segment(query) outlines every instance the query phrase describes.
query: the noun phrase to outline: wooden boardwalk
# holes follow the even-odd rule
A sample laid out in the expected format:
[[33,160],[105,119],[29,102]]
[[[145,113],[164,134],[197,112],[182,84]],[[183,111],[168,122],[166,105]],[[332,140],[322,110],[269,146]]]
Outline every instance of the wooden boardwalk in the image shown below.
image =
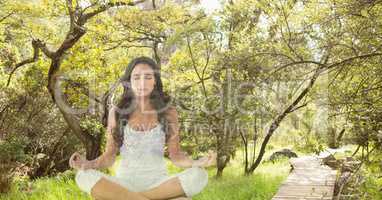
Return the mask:
[[321,161],[318,157],[310,156],[306,156],[302,157],[289,159],[293,169],[290,174],[287,178],[285,182],[281,185],[276,195],[271,200],[332,200],[333,196],[335,182],[336,176],[336,170],[332,170],[332,169],[325,165],[321,165]]

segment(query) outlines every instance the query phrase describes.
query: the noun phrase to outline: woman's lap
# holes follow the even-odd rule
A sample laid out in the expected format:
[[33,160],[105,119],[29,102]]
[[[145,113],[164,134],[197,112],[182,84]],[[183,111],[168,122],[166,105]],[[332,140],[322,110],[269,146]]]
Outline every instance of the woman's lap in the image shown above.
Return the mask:
[[[202,168],[196,167],[188,168],[176,174],[163,178],[145,189],[149,190],[156,187],[169,180],[173,178],[178,177],[185,193],[187,197],[191,197],[201,192],[206,186],[208,182],[208,174],[206,170]],[[119,184],[133,191],[143,191],[143,189],[135,187],[125,179],[113,176],[108,175],[97,170],[91,169],[86,170],[79,170],[76,174],[75,180],[80,189],[90,195],[91,188],[94,186],[97,181],[103,177],[109,180]]]

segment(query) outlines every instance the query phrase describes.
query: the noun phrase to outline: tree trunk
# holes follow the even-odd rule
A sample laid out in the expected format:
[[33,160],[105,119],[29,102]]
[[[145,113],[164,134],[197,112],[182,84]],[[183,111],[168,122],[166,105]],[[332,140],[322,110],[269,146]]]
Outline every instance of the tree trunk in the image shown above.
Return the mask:
[[86,131],[81,128],[80,123],[80,119],[77,117],[78,111],[71,108],[69,103],[66,98],[63,94],[62,88],[60,86],[60,78],[58,72],[62,55],[55,55],[58,56],[54,58],[51,63],[48,76],[49,77],[48,82],[49,80],[47,87],[50,94],[54,103],[56,104],[63,116],[68,125],[76,136],[79,138],[84,145],[86,150],[86,158],[89,160],[97,158],[101,153],[100,149],[100,145],[101,137],[95,137],[90,134]]
[[313,86],[319,75],[320,75],[321,69],[322,68],[318,67],[310,80],[310,81],[308,85],[288,107],[280,114],[276,117],[269,128],[267,133],[261,145],[259,154],[256,160],[250,168],[248,172],[252,174],[254,171],[259,165],[260,164],[265,153],[265,149],[270,139],[273,134],[277,129],[284,118],[290,113],[294,111],[298,108],[297,106],[300,101],[305,97]]

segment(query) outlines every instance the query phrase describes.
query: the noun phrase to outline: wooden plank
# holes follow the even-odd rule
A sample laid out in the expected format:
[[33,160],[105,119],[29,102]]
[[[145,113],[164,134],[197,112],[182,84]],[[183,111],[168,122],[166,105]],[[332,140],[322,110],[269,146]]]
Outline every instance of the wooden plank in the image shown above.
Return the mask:
[[304,197],[288,196],[277,196],[279,197],[275,197],[271,200],[296,200],[296,199],[301,200],[319,200],[317,199],[322,200],[332,200],[332,197]]
[[330,192],[333,186],[322,186],[302,185],[292,186],[294,185],[289,185],[285,187],[281,187],[278,192],[278,194],[283,196],[287,196],[291,193],[295,196],[328,196],[328,194],[331,195],[331,192]]
[[328,200],[333,198],[333,194],[336,177],[336,171],[331,169],[327,166],[321,165],[321,161],[317,158],[312,156],[307,156],[303,157],[297,158],[291,160],[290,162],[293,168],[292,172],[280,187],[276,195],[271,200],[314,200],[319,199],[324,200]]

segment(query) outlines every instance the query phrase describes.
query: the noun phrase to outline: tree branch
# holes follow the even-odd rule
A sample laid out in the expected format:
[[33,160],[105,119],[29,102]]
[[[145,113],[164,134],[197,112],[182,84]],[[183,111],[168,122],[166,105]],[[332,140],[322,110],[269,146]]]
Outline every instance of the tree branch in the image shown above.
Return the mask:
[[66,1],[69,15],[70,19],[70,27],[69,31],[71,32],[73,30],[75,23],[75,15],[74,13],[72,0],[68,0]]
[[360,59],[364,59],[376,56],[382,56],[382,53],[369,53],[371,54],[366,54],[352,57],[348,58],[345,59],[339,62],[335,63],[332,64],[327,67],[326,70],[328,70],[335,67],[345,64],[346,64],[354,60]]
[[297,110],[307,106],[308,104],[309,103],[305,103],[299,106],[297,106],[290,111],[289,113],[291,113]]
[[197,76],[201,83],[203,89],[203,93],[206,98],[207,96],[206,88],[205,86],[203,78],[198,71],[197,66],[197,64],[192,51],[191,45],[189,39],[189,37],[186,37],[187,45],[190,56],[191,62],[192,60],[192,65]]
[[12,12],[8,14],[0,19],[0,23],[11,16],[12,15],[16,13],[14,12]]
[[33,54],[33,56],[18,63],[17,63],[10,73],[8,78],[6,86],[8,87],[10,83],[12,77],[16,70],[21,67],[27,64],[32,63],[37,61],[39,57],[39,53],[40,49],[44,52],[44,54],[51,58],[55,54],[46,47],[45,43],[38,39],[34,40],[32,40]]
[[133,6],[137,5],[146,1],[147,0],[138,0],[140,1],[124,2],[118,2],[110,3],[110,2],[105,5],[100,6],[94,11],[89,13],[83,14],[79,21],[79,25],[83,25],[88,20],[100,13],[101,13],[109,9],[110,8],[120,6]]

